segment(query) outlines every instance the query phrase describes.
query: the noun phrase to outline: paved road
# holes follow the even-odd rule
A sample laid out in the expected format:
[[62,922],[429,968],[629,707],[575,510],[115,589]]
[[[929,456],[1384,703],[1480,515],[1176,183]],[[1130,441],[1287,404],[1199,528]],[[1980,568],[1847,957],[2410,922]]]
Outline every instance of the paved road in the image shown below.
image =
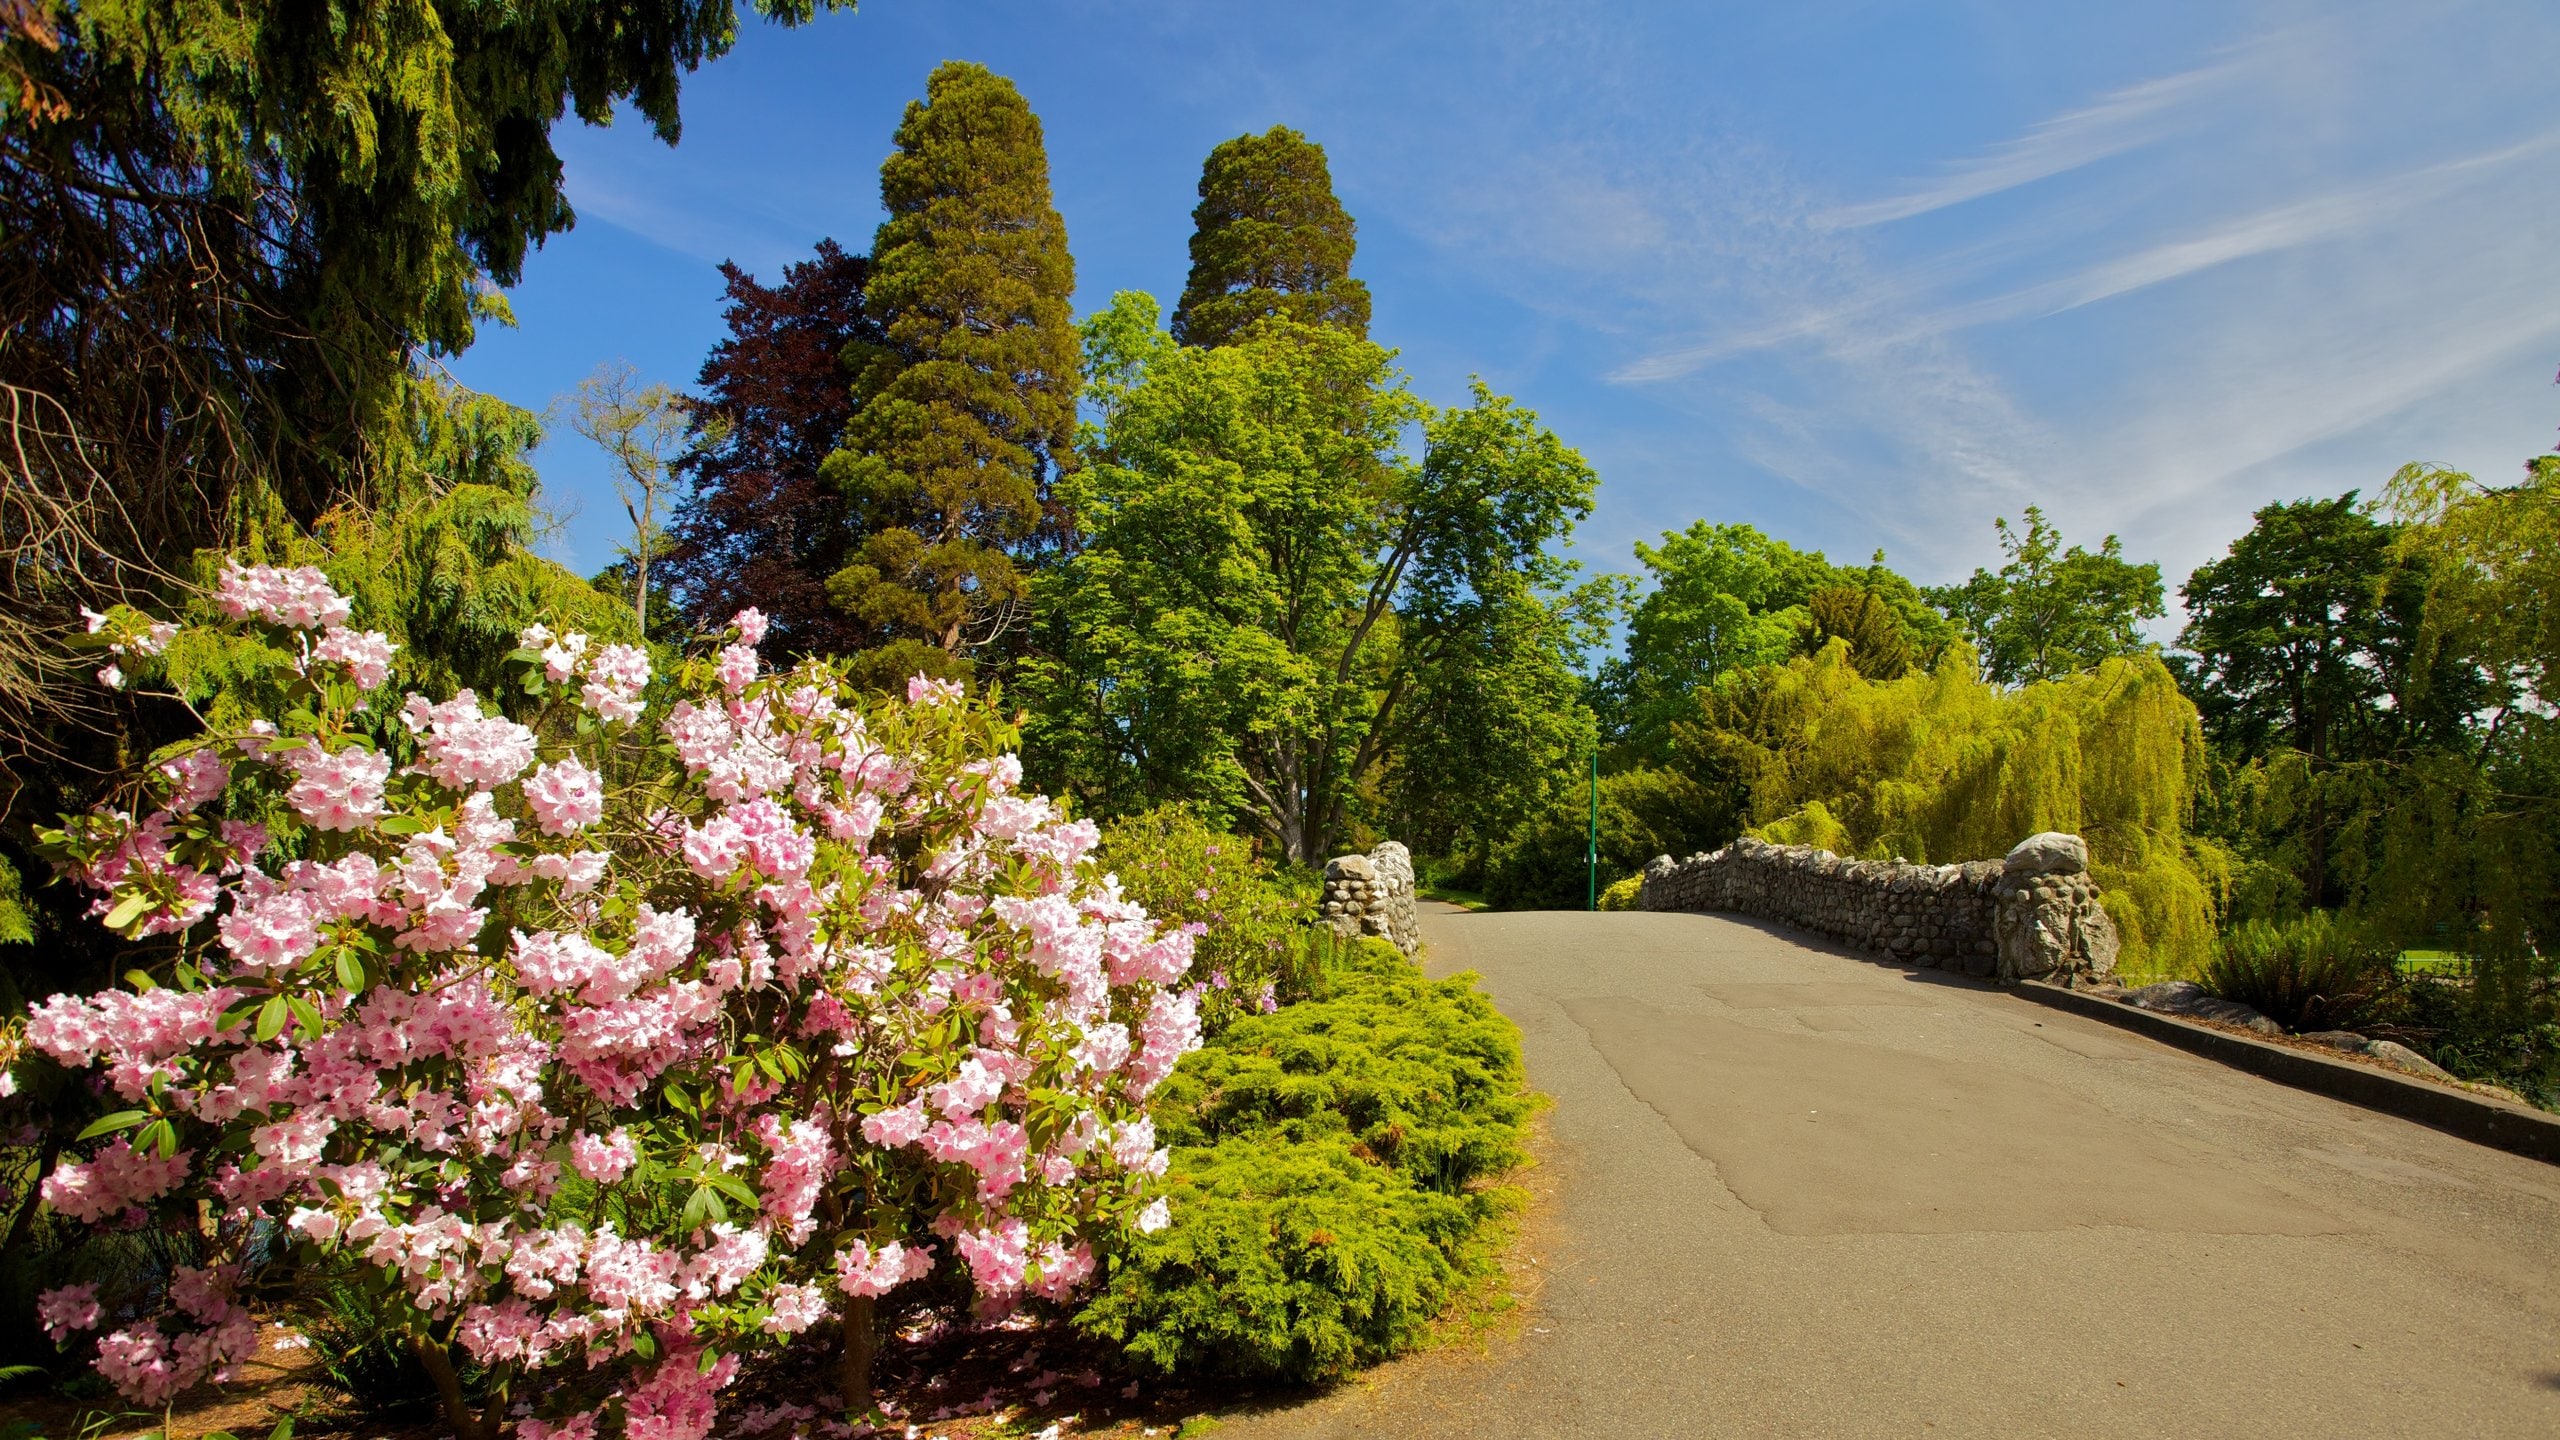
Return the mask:
[[1464,914],[1438,907],[1423,922],[1433,972],[1473,968],[1525,1033],[1531,1081],[1556,1099],[1524,1267],[1542,1280],[1515,1335],[1417,1358],[1311,1404],[1231,1422],[1238,1440],[1328,1440],[1332,1437],[1960,1436],[2560,1436],[2560,1170],[2248,1076],[2148,1040],[1974,984],[1873,962],[1755,923],[1698,915]]

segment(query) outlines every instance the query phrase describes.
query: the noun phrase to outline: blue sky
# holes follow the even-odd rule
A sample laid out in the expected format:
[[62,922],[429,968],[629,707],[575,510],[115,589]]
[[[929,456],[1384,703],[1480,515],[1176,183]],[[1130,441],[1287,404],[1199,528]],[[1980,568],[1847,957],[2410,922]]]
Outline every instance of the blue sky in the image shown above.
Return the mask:
[[[876,173],[902,109],[941,59],[975,59],[1014,79],[1042,118],[1086,312],[1123,288],[1178,294],[1200,159],[1219,140],[1285,122],[1326,145],[1376,304],[1373,328],[1432,399],[1461,400],[1470,373],[1523,400],[1598,466],[1603,487],[1575,551],[1598,569],[1630,568],[1630,543],[1699,518],[1748,522],[1846,561],[1878,549],[1924,583],[1997,561],[1990,518],[2040,502],[2074,540],[2114,533],[2177,580],[2232,539],[2266,500],[2377,489],[2403,461],[2443,461],[2503,481],[2560,423],[2560,90],[2560,7],[2538,0],[2380,4],[1734,3],[1123,3],[1119,0],[869,0],[793,32],[750,21],[738,49],[687,83],[683,144],[664,148],[638,123],[558,131],[579,226],[535,255],[511,298],[522,327],[491,331],[451,366],[464,382],[538,409],[608,359],[683,387],[720,334],[718,261],[731,258],[768,280],[826,235],[863,250],[879,220]],[[564,427],[537,457],[561,523],[551,549],[587,571],[607,563],[624,524],[597,456]]]

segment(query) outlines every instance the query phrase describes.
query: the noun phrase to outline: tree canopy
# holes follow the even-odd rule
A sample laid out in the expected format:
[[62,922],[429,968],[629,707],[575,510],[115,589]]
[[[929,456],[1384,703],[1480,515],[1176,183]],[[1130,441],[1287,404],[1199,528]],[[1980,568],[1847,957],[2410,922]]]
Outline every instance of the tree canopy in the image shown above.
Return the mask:
[[855,414],[823,473],[848,499],[857,543],[827,586],[832,601],[870,640],[879,674],[959,670],[1021,620],[1028,595],[1024,556],[1048,524],[1051,485],[1071,467],[1080,347],[1068,304],[1075,280],[1064,224],[1053,206],[1041,124],[1011,82],[974,63],[947,62],[932,72],[925,99],[910,103],[880,178],[887,219],[877,231],[863,305],[879,336],[853,344]]
[[844,355],[850,346],[879,344],[878,326],[863,308],[869,260],[822,240],[811,257],[785,266],[780,285],[764,286],[734,264],[724,264],[727,332],[703,363],[691,403],[692,447],[676,466],[688,486],[672,521],[664,567],[689,627],[702,632],[752,604],[770,618],[769,648],[782,655],[850,653],[863,643],[863,633],[828,600],[824,582],[846,565],[854,540],[847,504],[819,475],[855,411]]
[[2139,625],[2166,615],[2159,565],[2124,561],[2119,539],[2109,534],[2094,554],[2075,544],[2067,546],[2039,507],[2030,505],[2016,529],[2003,517],[1993,521],[2007,561],[1997,573],[1978,568],[1964,585],[1931,589],[1927,596],[1961,625],[1976,647],[1986,675],[1999,684],[2029,683],[2092,667],[2108,657],[2138,653],[2146,647]]
[[1256,321],[1276,315],[1302,324],[1331,326],[1366,339],[1372,306],[1367,286],[1348,274],[1356,247],[1355,223],[1334,194],[1325,150],[1294,130],[1276,125],[1262,134],[1239,136],[1214,148],[1204,164],[1190,245],[1190,275],[1172,318],[1171,333],[1180,343],[1203,346],[1228,344]]
[[1625,661],[1602,675],[1613,738],[1641,758],[1661,759],[1674,722],[1693,714],[1692,695],[1730,673],[1783,661],[1844,633],[1860,663],[1888,675],[1914,659],[1932,658],[1953,632],[1915,584],[1885,566],[1882,551],[1865,567],[1836,567],[1819,551],[1802,551],[1747,524],[1699,521],[1679,532],[1664,532],[1659,546],[1637,543],[1635,553],[1652,584],[1629,614]]
[[[404,424],[406,371],[417,349],[460,350],[488,309],[484,284],[513,282],[529,249],[573,223],[550,128],[566,112],[598,125],[626,106],[672,143],[682,75],[731,46],[739,20],[730,0],[607,6],[576,0],[530,8],[466,0],[336,4],[323,15],[265,0],[70,4],[12,6],[0,100],[0,228],[10,252],[0,271],[0,388],[14,504],[0,524],[0,690],[13,753],[53,749],[36,731],[64,720],[105,723],[81,695],[87,669],[63,648],[80,603],[169,595],[190,553],[276,523],[308,525],[340,501],[379,503],[380,446]],[[809,18],[812,0],[767,0],[764,12],[788,22]]]
[[[1522,626],[1552,642],[1571,567],[1550,552],[1589,507],[1595,476],[1527,411],[1477,386],[1471,406],[1439,412],[1411,395],[1386,351],[1345,331],[1273,318],[1223,348],[1180,347],[1160,328],[1153,299],[1126,293],[1086,328],[1096,412],[1086,467],[1066,488],[1082,530],[1078,550],[1042,582],[1043,643],[1024,681],[1037,695],[1032,747],[1068,786],[1108,813],[1177,800],[1239,819],[1292,861],[1321,860],[1351,823],[1358,800],[1425,713],[1450,714],[1451,684],[1485,664],[1519,666]],[[1553,724],[1529,723],[1499,734],[1517,755],[1542,754],[1557,740]],[[1403,436],[1417,429],[1424,443],[1419,461],[1403,453]],[[1549,671],[1541,682],[1552,695],[1567,687]]]
[[1857,673],[1837,640],[1816,654],[1727,678],[1714,689],[1701,721],[1679,736],[1686,769],[1733,776],[1747,798],[1747,820],[1764,839],[1817,845],[1854,857],[1943,863],[1999,857],[2026,836],[2051,828],[2082,834],[2134,971],[2172,969],[2201,959],[2209,944],[2225,856],[2189,831],[2195,800],[2206,778],[2204,742],[2195,709],[2154,655],[2111,658],[2093,669],[2010,689],[1979,677],[1964,646],[1951,647],[1936,667],[1880,682]]

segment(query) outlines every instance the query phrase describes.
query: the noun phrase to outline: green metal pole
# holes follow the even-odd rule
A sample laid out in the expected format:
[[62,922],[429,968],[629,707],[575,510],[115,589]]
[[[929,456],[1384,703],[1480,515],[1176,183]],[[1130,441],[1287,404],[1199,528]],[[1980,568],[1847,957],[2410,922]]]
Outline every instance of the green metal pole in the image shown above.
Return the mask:
[[1590,756],[1590,812],[1587,860],[1588,865],[1587,910],[1596,911],[1597,885],[1597,827],[1598,809],[1597,780],[1597,747]]

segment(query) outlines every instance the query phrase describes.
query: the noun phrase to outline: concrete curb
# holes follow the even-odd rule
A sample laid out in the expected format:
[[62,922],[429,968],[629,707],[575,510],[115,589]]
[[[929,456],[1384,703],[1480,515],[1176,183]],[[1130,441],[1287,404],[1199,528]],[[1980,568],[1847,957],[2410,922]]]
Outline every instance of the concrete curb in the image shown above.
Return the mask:
[[2010,988],[2024,999],[2123,1028],[2277,1082],[2410,1120],[2473,1142],[2560,1166],[2560,1116],[2380,1069],[2256,1040],[2048,983],[2027,980]]

